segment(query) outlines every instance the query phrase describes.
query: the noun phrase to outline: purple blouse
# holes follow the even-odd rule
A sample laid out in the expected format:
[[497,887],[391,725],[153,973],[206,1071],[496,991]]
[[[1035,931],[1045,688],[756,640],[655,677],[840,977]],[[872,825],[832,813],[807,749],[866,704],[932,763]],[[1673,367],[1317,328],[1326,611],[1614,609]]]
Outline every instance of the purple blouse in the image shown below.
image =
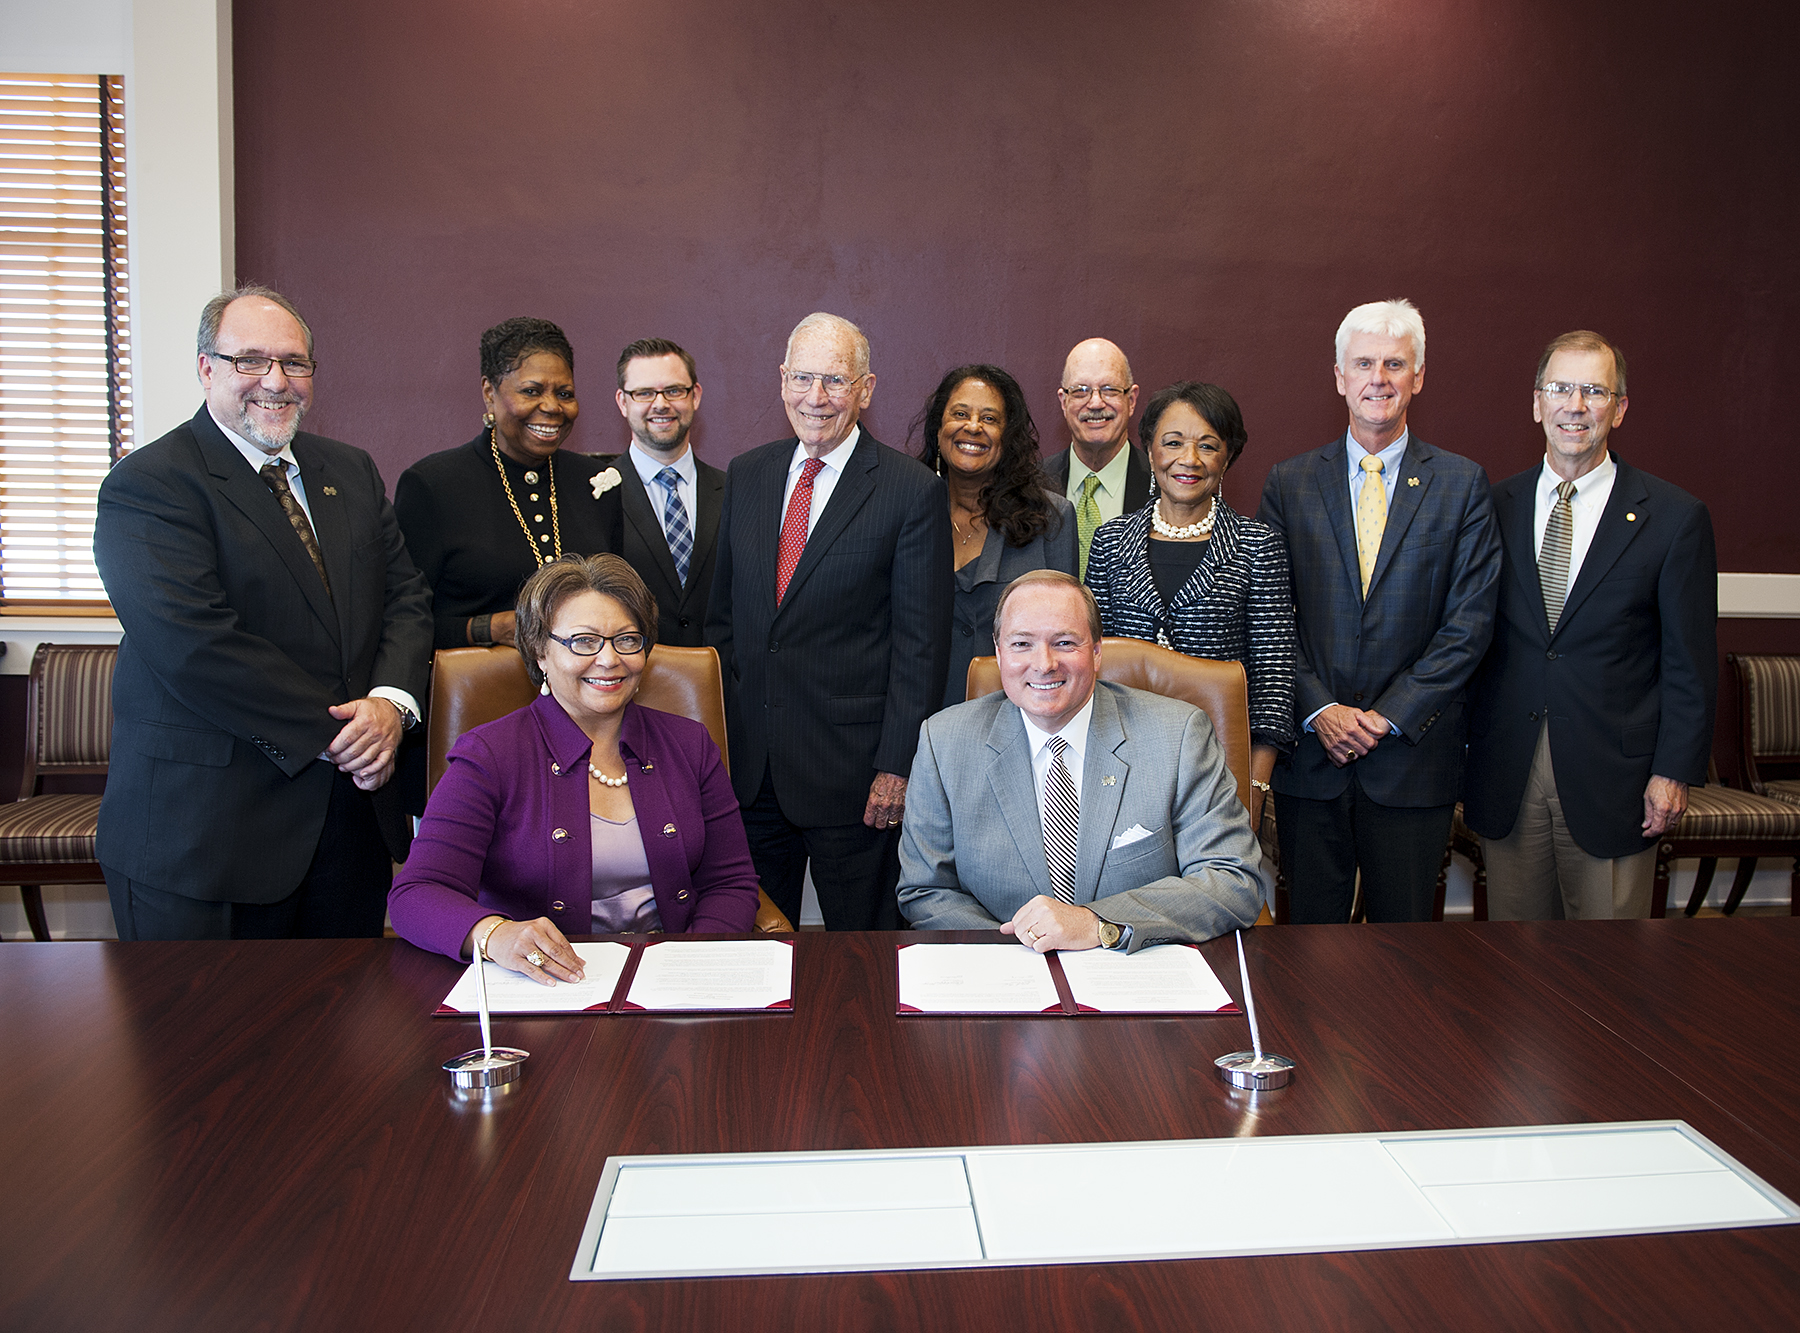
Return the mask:
[[[457,959],[474,923],[493,913],[521,921],[545,915],[567,936],[592,934],[593,873],[587,766],[591,743],[551,696],[541,696],[521,710],[465,733],[451,750],[449,767],[430,798],[417,838],[389,893],[389,906],[397,933],[417,945]],[[668,933],[744,933],[752,930],[759,890],[735,795],[715,744],[702,724],[633,703],[626,709],[619,738],[660,921]]]

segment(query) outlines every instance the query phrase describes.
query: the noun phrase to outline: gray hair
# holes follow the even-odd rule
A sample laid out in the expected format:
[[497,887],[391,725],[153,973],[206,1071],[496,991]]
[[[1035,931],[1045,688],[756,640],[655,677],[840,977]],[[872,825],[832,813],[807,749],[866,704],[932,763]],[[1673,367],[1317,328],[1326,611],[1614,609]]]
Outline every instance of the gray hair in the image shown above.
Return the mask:
[[1337,330],[1335,342],[1335,365],[1342,370],[1351,335],[1361,333],[1410,340],[1413,350],[1414,370],[1422,369],[1425,363],[1425,328],[1419,311],[1408,299],[1395,299],[1358,305],[1348,313]]
[[791,364],[793,343],[801,333],[815,329],[827,329],[850,337],[854,345],[853,366],[857,377],[868,373],[870,362],[870,346],[868,338],[858,326],[839,316],[823,312],[814,312],[802,319],[790,333],[784,353],[784,364]]
[[301,327],[306,340],[307,354],[311,358],[314,348],[313,335],[307,322],[290,299],[267,287],[256,284],[246,284],[231,290],[222,292],[210,299],[203,308],[198,329],[196,347],[198,355],[213,356],[218,354],[218,335],[226,309],[237,300],[252,297],[264,299],[276,305],[291,315]]

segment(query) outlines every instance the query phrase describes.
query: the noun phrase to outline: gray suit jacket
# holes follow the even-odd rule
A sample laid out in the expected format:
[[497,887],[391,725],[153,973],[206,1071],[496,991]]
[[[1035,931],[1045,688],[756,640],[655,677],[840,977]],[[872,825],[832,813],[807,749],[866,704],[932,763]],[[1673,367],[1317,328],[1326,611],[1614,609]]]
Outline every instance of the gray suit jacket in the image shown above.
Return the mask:
[[[1076,899],[1110,922],[1132,928],[1131,951],[1161,942],[1198,942],[1255,922],[1270,878],[1207,715],[1188,704],[1103,681],[1097,683],[1082,776]],[[1020,709],[998,692],[941,712],[924,723],[910,778],[900,851],[899,905],[913,926],[920,929],[994,929],[1034,896],[1051,894],[1028,741]],[[1115,848],[1117,838],[1136,826],[1152,835]]]

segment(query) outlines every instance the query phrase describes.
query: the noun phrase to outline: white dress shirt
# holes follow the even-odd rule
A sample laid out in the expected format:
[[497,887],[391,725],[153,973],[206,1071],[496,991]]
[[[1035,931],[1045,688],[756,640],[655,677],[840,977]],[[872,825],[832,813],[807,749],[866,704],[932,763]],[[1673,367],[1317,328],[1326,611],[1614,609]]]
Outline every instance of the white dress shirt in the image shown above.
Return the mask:
[[1075,716],[1059,731],[1052,733],[1039,729],[1028,715],[1021,714],[1030,747],[1035,789],[1042,827],[1044,816],[1045,781],[1052,755],[1047,743],[1055,736],[1061,736],[1068,746],[1065,759],[1079,801],[1081,791],[1085,749],[1093,708],[1092,694]]
[[[1576,490],[1570,501],[1572,524],[1572,538],[1568,572],[1568,586],[1572,587],[1596,533],[1599,520],[1604,511],[1616,478],[1616,465],[1609,452],[1599,465],[1576,481]],[[1553,471],[1546,458],[1537,483],[1534,516],[1534,546],[1541,564],[1543,543],[1548,520],[1556,501],[1556,488],[1565,480]]]
[[[1410,437],[1409,427],[1392,443],[1377,453],[1383,464],[1382,478],[1387,494],[1388,507],[1390,512],[1398,479],[1399,465]],[[1361,447],[1352,434],[1346,431],[1349,496],[1353,516],[1356,509],[1363,478],[1362,460],[1371,452]]]
[[654,512],[668,537],[665,509],[666,489],[655,479],[665,466],[673,466],[678,475],[676,491],[686,511],[690,534],[695,530],[697,506],[697,466],[691,447],[684,447],[680,458],[671,462],[645,451],[634,439],[628,450],[630,458],[641,480]]
[[[809,537],[825,507],[860,437],[860,425],[857,425],[839,446],[821,457],[822,466],[813,481],[812,502],[806,530]],[[797,441],[787,474],[781,512],[784,525],[789,501],[799,480],[804,463],[810,456],[803,445]]]

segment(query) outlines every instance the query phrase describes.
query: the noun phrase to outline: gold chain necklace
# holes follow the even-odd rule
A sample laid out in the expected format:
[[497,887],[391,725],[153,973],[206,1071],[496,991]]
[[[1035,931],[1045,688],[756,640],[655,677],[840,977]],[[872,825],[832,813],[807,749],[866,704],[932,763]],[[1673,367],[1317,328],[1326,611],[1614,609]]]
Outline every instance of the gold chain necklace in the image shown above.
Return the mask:
[[495,429],[490,427],[490,448],[510,506],[527,540],[539,568],[562,555],[559,514],[554,479],[553,458],[545,460],[552,522],[554,555],[546,557],[531,532],[510,485],[497,444]]

